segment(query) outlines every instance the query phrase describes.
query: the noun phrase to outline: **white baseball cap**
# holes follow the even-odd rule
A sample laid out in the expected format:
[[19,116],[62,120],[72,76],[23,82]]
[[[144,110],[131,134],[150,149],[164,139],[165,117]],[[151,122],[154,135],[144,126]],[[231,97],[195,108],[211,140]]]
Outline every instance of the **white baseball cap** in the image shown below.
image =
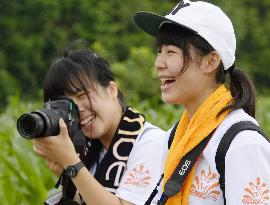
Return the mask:
[[236,40],[234,31],[233,26],[230,20],[224,12],[218,7],[212,4],[205,2],[200,1],[194,2],[187,0],[182,0],[169,14],[164,17],[159,15],[143,11],[137,12],[133,15],[133,19],[136,25],[145,32],[153,36],[157,36],[158,31],[162,24],[168,22],[176,24],[181,26],[197,34],[203,38],[217,51],[221,58],[225,69],[226,70],[232,66],[235,60]]

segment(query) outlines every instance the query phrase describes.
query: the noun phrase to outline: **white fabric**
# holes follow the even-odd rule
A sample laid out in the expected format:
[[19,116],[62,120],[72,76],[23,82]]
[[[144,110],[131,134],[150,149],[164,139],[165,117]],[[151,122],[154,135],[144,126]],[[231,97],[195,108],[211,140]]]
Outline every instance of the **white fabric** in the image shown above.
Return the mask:
[[[163,172],[164,163],[167,150],[166,143],[167,145],[167,140],[165,136],[165,132],[150,123],[146,122],[144,125],[143,130],[138,136],[135,142],[127,162],[127,166],[115,195],[120,198],[137,205],[143,205],[150,195],[155,187],[158,180]],[[159,196],[157,196],[152,203],[156,204]],[[103,150],[100,160],[102,159],[106,152]],[[93,175],[95,172],[95,167],[90,171]]]
[[[256,131],[245,130],[238,133],[232,142],[226,155],[225,162],[225,186],[226,204],[229,205],[270,205],[270,143]],[[248,115],[241,109],[233,111],[229,114],[216,130],[196,164],[196,173],[193,182],[189,199],[189,205],[224,205],[223,194],[219,186],[219,175],[216,168],[215,159],[217,148],[222,137],[227,130],[236,122],[249,120],[257,124],[256,120]],[[166,133],[169,138],[170,131]]]
[[233,26],[230,20],[224,12],[218,7],[212,4],[206,2],[200,1],[194,1],[184,0],[179,2],[169,14],[164,17],[153,13],[141,11],[134,14],[133,18],[136,25],[144,31],[149,34],[155,36],[158,34],[158,31],[164,23],[172,23],[177,24],[194,32],[201,36],[203,38],[217,51],[221,58],[225,69],[226,70],[232,66],[235,60],[236,40]]
[[[190,5],[182,8],[175,14],[170,13],[164,17],[166,18],[195,31],[209,43],[219,54],[222,60],[225,70],[232,66],[235,60],[236,39],[235,36],[233,26],[230,20],[222,10],[218,7],[212,4],[205,2],[199,1],[193,2],[186,0],[183,2]],[[177,5],[175,8],[179,7]]]

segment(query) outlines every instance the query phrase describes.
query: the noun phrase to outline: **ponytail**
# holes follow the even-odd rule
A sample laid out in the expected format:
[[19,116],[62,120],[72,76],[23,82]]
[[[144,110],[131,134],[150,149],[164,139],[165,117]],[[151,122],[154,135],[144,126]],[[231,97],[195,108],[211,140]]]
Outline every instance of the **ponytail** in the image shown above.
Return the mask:
[[225,79],[225,74],[229,73],[230,77],[230,90],[233,97],[233,103],[230,105],[224,108],[221,112],[223,112],[230,109],[234,110],[242,108],[246,113],[255,118],[255,90],[253,85],[251,81],[250,81],[245,73],[233,64],[228,70],[224,71],[223,66],[219,66],[218,71],[216,76],[216,80],[219,82],[224,83]]
[[247,113],[251,116],[255,118],[255,90],[253,85],[244,72],[234,65],[228,70],[230,77],[230,90],[232,95],[234,99],[234,101],[232,105],[233,110],[241,108]]

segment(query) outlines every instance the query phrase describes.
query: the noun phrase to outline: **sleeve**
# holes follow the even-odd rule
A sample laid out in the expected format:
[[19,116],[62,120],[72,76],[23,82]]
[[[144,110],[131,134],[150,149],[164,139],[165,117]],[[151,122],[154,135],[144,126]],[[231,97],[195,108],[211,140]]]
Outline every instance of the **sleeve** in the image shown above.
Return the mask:
[[240,204],[238,205],[247,204],[257,204],[270,205],[270,143],[265,140],[261,135],[255,131],[241,131],[232,143],[231,146],[226,155],[225,162],[225,188],[226,204],[231,205]]
[[163,171],[164,162],[167,149],[166,145],[167,141],[165,137],[165,132],[155,127],[150,129],[146,127],[141,135],[139,135],[130,154],[127,164],[127,168],[121,180],[120,185],[116,192],[116,196],[127,201],[131,203],[140,205],[144,204],[154,189]]

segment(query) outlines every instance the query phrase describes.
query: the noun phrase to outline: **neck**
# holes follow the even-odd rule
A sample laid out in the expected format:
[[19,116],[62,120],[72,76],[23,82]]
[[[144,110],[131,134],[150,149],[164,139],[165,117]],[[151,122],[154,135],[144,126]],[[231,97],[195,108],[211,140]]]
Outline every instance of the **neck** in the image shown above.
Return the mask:
[[203,92],[198,96],[197,96],[191,100],[186,104],[184,105],[189,115],[190,120],[194,114],[204,101],[222,84],[215,84],[208,89]]

